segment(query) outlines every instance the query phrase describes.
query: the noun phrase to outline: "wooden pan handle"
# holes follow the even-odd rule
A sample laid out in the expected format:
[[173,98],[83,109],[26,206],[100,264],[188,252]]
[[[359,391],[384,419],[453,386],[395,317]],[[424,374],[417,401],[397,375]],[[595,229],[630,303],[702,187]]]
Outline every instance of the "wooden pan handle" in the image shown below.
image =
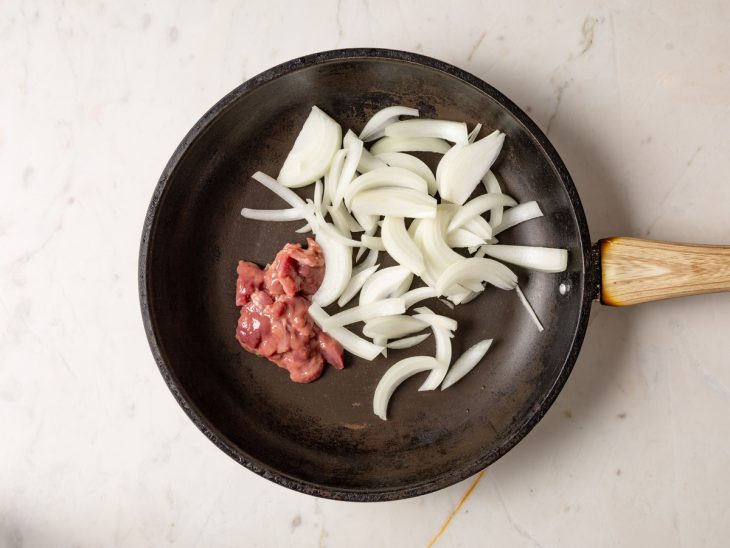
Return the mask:
[[623,237],[600,240],[601,270],[601,303],[613,306],[625,306],[674,297],[725,291],[730,291],[730,246],[716,246],[669,243]]

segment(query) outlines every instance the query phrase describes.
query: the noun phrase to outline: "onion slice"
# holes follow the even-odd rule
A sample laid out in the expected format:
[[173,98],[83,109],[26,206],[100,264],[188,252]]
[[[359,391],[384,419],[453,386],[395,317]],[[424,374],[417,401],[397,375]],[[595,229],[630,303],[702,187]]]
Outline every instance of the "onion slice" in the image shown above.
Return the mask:
[[433,173],[426,163],[415,156],[409,154],[398,152],[383,152],[374,157],[382,161],[389,166],[406,169],[418,175],[426,181],[429,195],[434,195],[437,190],[436,180]]
[[358,193],[352,200],[351,210],[355,213],[358,219],[359,215],[398,216],[410,218],[433,218],[436,214],[436,200],[424,192],[422,193],[412,189],[391,187],[386,187]]
[[565,249],[528,246],[506,245],[498,244],[500,245],[489,245],[485,246],[485,254],[499,260],[540,272],[553,273],[561,272],[565,271],[567,267],[568,253]]
[[342,140],[342,130],[339,124],[316,106],[313,106],[298,135],[292,148],[286,158],[277,179],[283,185],[290,188],[302,187],[313,182],[324,175],[328,169],[334,155],[340,147]]
[[[488,170],[484,177],[481,179],[487,193],[494,194],[501,194],[502,192],[498,180],[492,171]],[[503,207],[496,207],[491,210],[489,223],[492,228],[498,226],[502,221]]]
[[359,304],[367,304],[373,302],[392,296],[407,280],[409,284],[413,274],[403,266],[394,266],[379,270],[366,280],[360,292]]
[[366,322],[375,318],[391,316],[403,314],[406,311],[405,302],[402,298],[390,298],[362,305],[356,306],[340,312],[329,317],[324,323],[322,327],[326,332],[332,327],[339,327],[358,322]]
[[[344,349],[357,356],[370,361],[374,359],[382,352],[383,348],[372,343],[343,327],[334,327],[325,332],[342,345]],[[318,304],[312,303],[309,308],[309,314],[312,318],[321,328],[329,316]]]
[[293,191],[282,184],[272,177],[260,171],[256,171],[251,177],[284,200],[293,207],[305,206],[305,201]]
[[435,358],[428,356],[413,356],[415,357],[406,358],[398,362],[389,368],[379,382],[376,388],[373,400],[373,410],[375,414],[383,420],[387,420],[387,409],[389,400],[397,387],[406,379],[416,374],[437,368],[442,366]]
[[426,137],[412,138],[383,137],[373,144],[370,150],[371,153],[377,155],[387,152],[431,152],[444,154],[450,149],[450,145],[446,141],[439,139]]
[[327,306],[336,300],[341,294],[347,285],[351,277],[352,269],[352,252],[350,247],[344,245],[322,233],[318,233],[316,240],[322,249],[327,267],[321,284],[317,291],[312,298],[312,303],[323,307]]
[[244,218],[263,221],[291,221],[304,219],[309,217],[314,213],[314,209],[310,204],[305,206],[295,207],[287,209],[269,210],[242,208],[241,214]]
[[386,166],[386,167],[376,169],[359,176],[351,183],[343,195],[347,205],[350,206],[353,198],[359,193],[368,190],[384,187],[394,187],[410,189],[426,194],[428,190],[427,182],[421,177],[413,172],[403,168]]
[[417,345],[426,340],[430,335],[428,332],[423,334],[415,335],[403,338],[388,342],[386,345],[388,349],[404,349],[412,347]]
[[544,327],[537,316],[533,308],[522,291],[519,285],[515,286],[515,290],[518,295],[520,300],[534,324],[535,324],[539,332],[544,331]]
[[447,230],[452,231],[461,227],[469,220],[495,208],[506,206],[514,206],[517,202],[512,198],[505,194],[483,194],[467,202],[455,212],[450,222]]
[[384,248],[397,263],[407,268],[416,275],[421,275],[425,267],[422,253],[418,247],[409,235],[406,229],[403,217],[399,217],[385,216],[381,230],[381,237]]
[[459,228],[446,234],[446,241],[450,248],[469,248],[474,247],[475,252],[481,244],[482,245],[486,244],[486,241],[470,231],[462,228]]
[[394,315],[375,318],[366,322],[363,331],[364,336],[372,338],[376,337],[399,338],[416,333],[428,327],[429,324],[415,317],[406,315]]
[[468,349],[454,362],[441,385],[441,391],[453,385],[473,369],[483,358],[493,343],[493,339],[486,339],[479,342]]
[[450,267],[446,268],[439,278],[436,287],[436,291],[442,296],[452,285],[468,281],[485,281],[492,284],[501,289],[508,290],[514,289],[517,283],[517,277],[511,270],[504,265],[496,261],[484,258],[476,258],[472,257],[453,263]]
[[363,142],[357,138],[349,131],[348,133],[350,137],[348,141],[346,158],[338,181],[335,197],[333,201],[333,205],[338,206],[340,205],[347,189],[354,178],[358,164],[359,164],[363,149]]
[[363,269],[356,273],[354,268],[353,270],[353,274],[347,285],[340,296],[337,302],[339,307],[343,307],[359,292],[366,281],[376,272],[379,267],[380,266],[376,264]]
[[474,143],[479,134],[482,128],[482,124],[481,123],[477,123],[473,130],[469,133],[468,138],[468,143]]
[[382,251],[386,251],[382,238],[380,237],[371,236],[367,234],[362,234],[361,239],[362,245],[367,248],[373,250]]
[[426,391],[436,389],[442,381],[447,373],[451,362],[452,348],[450,339],[452,335],[449,329],[443,326],[442,318],[449,319],[434,313],[426,307],[419,308],[420,315],[413,316],[425,321],[430,325],[435,338],[436,348],[435,358],[442,366],[441,368],[432,370],[427,378],[419,388],[419,391]]
[[466,144],[468,141],[468,132],[466,124],[462,122],[428,119],[412,119],[403,121],[393,122],[384,128],[384,133],[386,137],[404,138],[437,138],[452,142],[456,144]]
[[417,109],[403,106],[392,106],[382,109],[374,114],[366,124],[361,132],[359,137],[362,141],[367,142],[382,137],[384,128],[388,125],[398,120],[398,116],[412,116],[419,117],[419,112]]
[[493,227],[493,231],[492,235],[495,236],[504,231],[520,223],[536,218],[542,217],[543,213],[536,201],[531,201],[520,204],[505,211],[501,223],[497,226]]
[[409,308],[420,301],[428,299],[437,297],[436,290],[430,287],[425,286],[408,291],[400,296],[404,299],[406,308]]
[[347,149],[341,149],[336,152],[333,158],[327,174],[325,177],[325,193],[330,203],[334,202],[337,192],[337,188],[341,175],[347,153]]
[[426,322],[430,325],[436,325],[449,331],[455,331],[458,326],[458,322],[455,320],[446,316],[440,315],[435,313],[426,307],[420,307],[415,309],[417,313],[414,317]]
[[458,204],[463,204],[473,192],[476,186],[492,165],[501,151],[505,136],[498,130],[488,136],[472,144],[462,145],[455,145],[441,160],[437,168],[436,177],[440,195],[442,199]]

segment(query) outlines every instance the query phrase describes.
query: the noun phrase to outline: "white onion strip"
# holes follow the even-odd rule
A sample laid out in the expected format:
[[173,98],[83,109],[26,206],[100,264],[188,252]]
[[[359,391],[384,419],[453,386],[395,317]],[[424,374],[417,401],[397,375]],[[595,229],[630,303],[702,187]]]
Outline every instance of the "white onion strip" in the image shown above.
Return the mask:
[[449,331],[455,331],[458,327],[458,322],[455,320],[446,316],[440,315],[435,313],[426,307],[420,307],[413,310],[418,313],[412,316],[426,322],[430,325],[435,325]]
[[398,338],[413,334],[423,330],[428,327],[429,324],[413,316],[401,315],[394,315],[371,319],[365,323],[363,330],[364,336],[372,338],[377,337]]
[[341,126],[318,107],[313,106],[283,164],[277,179],[283,185],[290,188],[301,187],[311,183],[323,176],[328,169],[334,155],[341,145],[342,141],[342,133]]
[[503,215],[502,221],[498,226],[494,227],[492,235],[495,236],[504,231],[520,223],[537,218],[542,217],[543,213],[536,201],[531,201],[520,204],[505,211]]
[[452,335],[449,329],[444,326],[441,319],[446,317],[437,315],[427,308],[423,307],[416,310],[420,312],[416,317],[425,321],[430,325],[435,338],[436,348],[435,358],[442,366],[441,368],[432,370],[427,378],[419,388],[419,391],[427,391],[436,389],[442,381],[447,373],[451,361],[452,351],[452,347],[450,339]]
[[346,190],[354,178],[358,164],[360,160],[363,148],[363,142],[352,135],[349,140],[346,157],[337,186],[335,197],[333,201],[333,205],[340,206]]
[[372,154],[378,155],[385,152],[432,152],[441,154],[445,154],[450,149],[450,145],[446,141],[439,139],[426,137],[412,138],[383,137],[373,144],[370,150]]
[[[334,327],[326,332],[339,343],[349,352],[364,359],[371,361],[380,354],[383,348],[372,343],[362,338],[343,327]],[[328,315],[318,304],[312,303],[309,308],[309,314],[316,323],[322,328],[322,324],[327,322]]]
[[385,249],[397,263],[407,268],[416,275],[421,275],[425,267],[423,256],[419,248],[411,238],[406,230],[403,216],[399,217],[385,216],[381,230],[381,241]]
[[347,149],[341,149],[335,153],[328,172],[325,178],[325,192],[330,203],[334,202],[337,192],[337,188],[341,175],[347,153]]
[[502,264],[490,259],[471,257],[454,263],[445,270],[439,278],[436,287],[436,291],[442,296],[452,285],[466,281],[485,281],[501,289],[508,290],[514,289],[517,282],[517,277],[509,268]]
[[336,300],[341,294],[347,285],[351,277],[352,271],[352,253],[351,248],[341,244],[322,233],[317,233],[317,242],[322,249],[324,255],[326,267],[322,282],[316,293],[312,296],[312,302],[323,307],[327,306]]
[[366,280],[360,292],[359,304],[367,304],[373,302],[392,296],[405,282],[412,278],[412,273],[404,267],[400,266],[393,266],[376,271],[371,277]]
[[366,281],[376,272],[380,265],[375,264],[356,272],[353,268],[353,274],[347,285],[340,296],[337,302],[339,307],[343,307],[359,292]]
[[385,166],[368,172],[354,179],[343,193],[346,205],[350,206],[354,196],[361,192],[382,187],[396,187],[410,189],[423,193],[427,193],[428,187],[427,182],[419,175],[407,169],[396,167]]
[[473,369],[483,358],[492,345],[493,339],[486,339],[474,345],[468,349],[454,362],[441,385],[441,391],[453,385]]
[[364,260],[360,263],[353,270],[354,275],[364,269],[371,267],[376,264],[379,252],[378,250],[372,250],[372,249],[368,251],[368,254]]
[[371,117],[364,127],[359,136],[362,141],[366,142],[382,137],[385,126],[397,121],[399,116],[412,116],[419,117],[419,112],[417,109],[403,106],[391,106],[380,110]]
[[[481,179],[487,193],[496,194],[501,194],[502,192],[498,180],[492,171],[488,170],[484,177]],[[503,207],[496,207],[491,210],[490,215],[489,223],[491,227],[497,227],[502,221]]]
[[386,346],[390,349],[404,349],[412,347],[417,345],[421,343],[427,339],[430,335],[428,332],[423,334],[415,335],[403,338],[388,342]]
[[400,296],[404,299],[406,308],[409,308],[421,301],[431,298],[437,297],[436,291],[430,287],[426,286],[424,287],[416,288],[408,291]]
[[531,319],[536,326],[539,332],[543,332],[544,328],[531,305],[522,291],[519,285],[515,286],[515,290],[518,295],[520,300]]
[[445,200],[458,204],[463,204],[472,193],[479,182],[489,169],[500,153],[505,135],[496,130],[488,136],[472,144],[462,145],[455,145],[441,160],[437,168],[436,176],[440,196]]
[[468,143],[471,143],[470,144],[474,142],[478,136],[482,128],[482,124],[481,123],[477,123],[473,130],[469,133],[468,138]]
[[[327,210],[336,228],[344,235],[351,238],[351,232],[353,228],[358,228],[359,224],[353,219],[342,203],[339,207],[335,207],[331,205],[327,206]],[[362,230],[361,226],[359,230]]]
[[426,181],[429,195],[434,195],[437,190],[436,180],[433,173],[426,163],[415,156],[409,154],[398,152],[385,152],[374,157],[382,161],[389,166],[406,169],[418,175]]
[[[517,202],[512,198],[505,194],[483,194],[469,201],[459,208],[452,218],[447,230],[450,231],[455,230],[461,227],[472,218],[479,216],[485,212],[497,207],[510,206],[514,206]],[[489,236],[491,238],[491,231]]]
[[529,246],[503,245],[489,245],[485,246],[485,254],[499,260],[540,272],[553,273],[561,272],[565,271],[567,267],[568,253],[565,249]]
[[272,177],[260,171],[256,171],[251,177],[258,182],[277,195],[293,207],[305,206],[305,201],[293,191],[280,183]]
[[333,327],[340,327],[358,322],[366,322],[375,318],[398,315],[402,314],[406,311],[405,302],[402,298],[390,298],[362,305],[356,306],[340,312],[329,317],[323,325],[322,328],[326,331]]
[[466,144],[468,141],[468,132],[466,124],[462,122],[428,119],[412,119],[403,121],[393,122],[384,128],[384,133],[386,137],[404,138],[437,138],[452,142],[456,144]]
[[358,193],[352,200],[351,210],[357,211],[358,215],[399,216],[410,218],[433,218],[436,214],[436,200],[428,194],[405,188],[388,187],[370,190]]
[[373,250],[382,251],[386,251],[384,244],[383,239],[380,237],[371,236],[367,234],[362,234],[361,239],[362,245],[367,248]]
[[287,209],[271,210],[243,208],[240,213],[244,218],[263,221],[291,221],[304,219],[311,215],[314,211],[313,207],[309,205],[299,207],[295,207]]
[[398,362],[389,368],[379,382],[376,388],[373,400],[373,410],[375,414],[383,420],[387,420],[387,411],[388,403],[394,391],[403,381],[412,376],[421,372],[427,371],[441,366],[435,358],[428,356],[413,356],[415,357],[406,358]]
[[476,251],[480,245],[486,244],[486,241],[467,229],[459,228],[446,234],[446,241],[450,248],[472,248]]

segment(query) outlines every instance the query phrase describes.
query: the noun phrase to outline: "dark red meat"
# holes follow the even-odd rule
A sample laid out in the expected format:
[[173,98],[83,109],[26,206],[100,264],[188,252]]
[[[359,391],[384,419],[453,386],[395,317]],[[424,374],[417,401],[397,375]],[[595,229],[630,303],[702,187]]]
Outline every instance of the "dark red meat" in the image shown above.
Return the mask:
[[283,368],[288,370],[292,381],[302,383],[314,381],[322,375],[325,361],[337,369],[344,368],[342,347],[326,333],[322,332],[308,314],[311,296],[316,292],[324,276],[324,258],[320,247],[315,240],[307,238],[308,247],[304,249],[298,244],[287,244],[276,256],[273,263],[263,270],[253,263],[240,260],[237,271],[236,305],[242,307],[236,331],[236,338],[245,350],[266,358]]

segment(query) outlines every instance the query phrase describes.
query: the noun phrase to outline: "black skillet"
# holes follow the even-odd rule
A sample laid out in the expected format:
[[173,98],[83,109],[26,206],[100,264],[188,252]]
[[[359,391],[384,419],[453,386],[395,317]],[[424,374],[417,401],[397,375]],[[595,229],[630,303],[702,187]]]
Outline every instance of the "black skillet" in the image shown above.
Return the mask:
[[[242,84],[209,110],[184,138],[162,173],[144,223],[139,262],[139,288],[144,324],[153,355],[173,395],[198,428],[222,450],[249,469],[277,483],[308,494],[352,501],[392,500],[424,494],[461,481],[499,459],[535,426],[556,398],[571,371],[583,341],[592,301],[602,295],[609,304],[626,304],[669,296],[730,288],[730,253],[729,249],[670,246],[627,239],[602,241],[604,269],[601,275],[601,245],[592,246],[580,200],[567,169],[546,137],[528,116],[501,93],[474,76],[441,61],[406,52],[377,49],[349,49],[314,54],[279,65]],[[263,223],[241,219],[241,206],[277,208],[285,205],[248,176],[259,169],[275,176],[312,105],[318,105],[343,125],[358,132],[371,114],[394,103],[417,107],[423,116],[485,124],[482,135],[497,128],[507,133],[506,143],[494,169],[507,192],[519,201],[537,200],[546,215],[499,235],[501,242],[567,248],[571,259],[566,273],[544,274],[517,270],[521,284],[547,329],[539,334],[513,293],[491,288],[471,304],[450,311],[435,300],[427,305],[460,321],[453,348],[455,357],[480,338],[491,337],[497,341],[486,360],[461,382],[446,391],[418,393],[423,374],[404,383],[392,397],[387,423],[372,415],[374,387],[391,362],[409,355],[433,353],[433,342],[371,362],[351,358],[343,371],[329,369],[319,381],[306,385],[293,384],[285,371],[242,350],[233,336],[238,312],[234,304],[235,269],[239,258],[266,264],[286,242],[303,240],[295,223]],[[708,257],[715,258],[721,269],[703,271],[701,266]],[[658,258],[647,266],[645,258],[652,253]]]

